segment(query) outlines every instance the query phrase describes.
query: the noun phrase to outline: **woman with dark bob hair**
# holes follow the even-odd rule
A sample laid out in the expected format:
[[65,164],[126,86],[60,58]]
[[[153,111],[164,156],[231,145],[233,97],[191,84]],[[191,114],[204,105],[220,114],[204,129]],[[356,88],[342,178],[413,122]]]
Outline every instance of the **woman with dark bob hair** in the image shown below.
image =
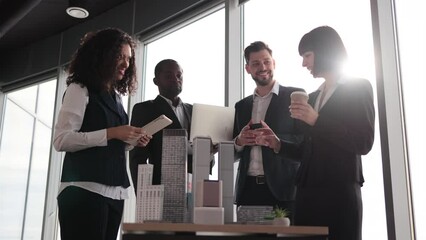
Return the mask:
[[125,150],[129,148],[126,142],[133,141],[139,146],[146,146],[151,136],[145,136],[142,129],[134,127],[128,125],[128,117],[122,105],[121,95],[134,92],[136,85],[135,53],[134,53],[135,43],[128,34],[118,29],[108,28],[96,32],[92,32],[85,35],[79,47],[73,56],[68,70],[67,87],[55,127],[54,140],[54,146],[57,151],[65,151],[58,201],[60,227],[62,240],[88,239],[95,240],[115,240],[121,223],[124,201],[128,196],[129,181],[126,168]]
[[305,34],[300,41],[299,52],[303,59],[302,66],[307,68],[315,78],[321,78],[325,80],[318,90],[310,94],[308,103],[293,101],[290,107],[291,117],[301,120],[300,125],[305,135],[302,149],[289,145],[284,147],[295,151],[286,151],[302,155],[302,160],[297,179],[297,190],[295,212],[295,225],[329,226],[329,240],[362,240],[362,205],[361,188],[364,181],[362,170],[361,155],[365,155],[371,150],[374,140],[374,127],[375,115],[372,86],[368,80],[345,76],[342,68],[347,58],[347,53],[344,45],[339,35],[333,28],[326,26],[321,26]]

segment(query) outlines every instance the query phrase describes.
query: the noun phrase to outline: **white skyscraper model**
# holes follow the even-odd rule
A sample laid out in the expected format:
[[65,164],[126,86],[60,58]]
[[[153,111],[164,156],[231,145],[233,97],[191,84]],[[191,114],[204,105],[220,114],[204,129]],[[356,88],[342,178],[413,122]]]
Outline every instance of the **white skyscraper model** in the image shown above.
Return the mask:
[[211,149],[211,139],[204,137],[196,137],[193,141],[193,183],[195,183],[195,187],[193,188],[194,208],[193,213],[194,219],[194,223],[203,224],[224,224],[224,222],[233,222],[233,214],[234,210],[233,197],[233,181],[234,145],[232,141],[224,141],[219,143],[218,161],[219,169],[218,176],[220,180],[209,180],[209,172]]
[[151,164],[140,164],[138,167],[138,183],[136,209],[136,222],[142,222],[148,220],[155,220],[159,221],[162,220],[163,210],[164,189],[164,185],[152,185],[153,165]]
[[225,223],[231,223],[235,221],[234,216],[235,209],[234,208],[234,185],[235,187],[234,178],[234,143],[231,141],[224,141],[219,143],[218,162],[218,179],[223,182],[222,195],[222,202],[224,209],[225,213],[224,220]]

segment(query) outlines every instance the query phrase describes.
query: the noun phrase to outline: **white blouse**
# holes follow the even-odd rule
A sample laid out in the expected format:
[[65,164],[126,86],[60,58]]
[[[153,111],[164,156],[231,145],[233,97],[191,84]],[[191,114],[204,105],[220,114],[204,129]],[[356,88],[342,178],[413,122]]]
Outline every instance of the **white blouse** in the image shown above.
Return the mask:
[[[59,151],[73,152],[96,146],[107,146],[107,130],[103,129],[90,132],[78,132],[82,125],[86,108],[89,98],[89,94],[87,88],[75,83],[71,83],[67,88],[54,130],[54,137],[53,144],[56,150]],[[109,186],[94,182],[61,182],[58,195],[68,186],[76,186],[112,199],[125,199],[129,198],[128,188],[124,188],[120,186]]]

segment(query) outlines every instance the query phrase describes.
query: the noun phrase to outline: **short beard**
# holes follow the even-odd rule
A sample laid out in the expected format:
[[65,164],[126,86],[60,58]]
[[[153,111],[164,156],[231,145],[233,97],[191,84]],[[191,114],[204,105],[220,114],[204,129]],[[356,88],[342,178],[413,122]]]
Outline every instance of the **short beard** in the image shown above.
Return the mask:
[[267,86],[271,81],[272,83],[273,77],[271,76],[270,78],[266,79],[262,79],[254,78],[253,76],[253,79],[256,83],[257,85],[262,86]]

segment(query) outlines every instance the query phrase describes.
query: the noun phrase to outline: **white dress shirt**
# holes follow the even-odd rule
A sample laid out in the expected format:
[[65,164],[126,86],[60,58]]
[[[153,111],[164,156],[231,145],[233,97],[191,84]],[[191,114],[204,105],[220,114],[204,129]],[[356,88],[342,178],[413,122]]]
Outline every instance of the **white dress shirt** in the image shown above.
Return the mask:
[[[272,98],[273,94],[278,95],[279,93],[279,82],[275,81],[274,85],[270,92],[266,95],[262,97],[257,94],[255,89],[253,94],[253,98],[252,119],[253,123],[259,123],[262,119],[264,122],[266,113]],[[250,160],[248,172],[247,174],[250,176],[264,175],[263,162],[262,151],[261,146],[252,146],[250,153]],[[235,148],[238,152],[243,150],[243,147],[235,144]]]
[[[161,97],[167,102],[175,114],[178,119],[180,124],[181,124],[182,128],[188,131],[190,127],[189,120],[186,116],[184,110],[184,105],[180,98],[179,97],[179,102],[177,106],[175,107],[173,106],[173,102],[169,99],[161,95],[158,95]],[[192,155],[193,154],[192,143],[188,143],[190,144],[187,144],[187,151],[189,155]]]
[[165,99],[168,104],[169,104],[171,108],[174,112],[180,123],[182,127],[183,128],[187,130],[189,129],[189,122],[185,115],[183,105],[183,103],[179,97],[179,102],[177,106],[173,106],[173,104],[171,100],[161,95],[158,96],[160,96],[164,99]]

